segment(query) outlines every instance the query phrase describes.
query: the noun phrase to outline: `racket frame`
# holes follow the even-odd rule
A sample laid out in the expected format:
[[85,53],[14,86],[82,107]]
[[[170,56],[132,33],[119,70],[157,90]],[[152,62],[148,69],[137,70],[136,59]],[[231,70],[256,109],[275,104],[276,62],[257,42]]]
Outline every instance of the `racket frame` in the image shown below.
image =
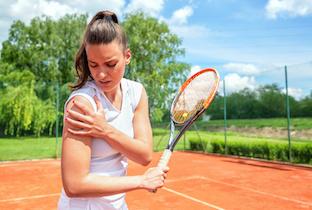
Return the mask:
[[[208,107],[214,98],[216,94],[220,79],[218,72],[215,69],[211,68],[207,68],[198,72],[185,81],[181,87],[178,93],[175,97],[171,106],[170,115],[170,136],[169,143],[163,153],[158,163],[157,167],[164,168],[167,166],[172,154],[174,148],[180,138],[184,133],[192,124]],[[208,71],[212,71],[216,74],[217,80],[214,85],[214,91],[210,96],[204,103],[202,108],[195,113],[192,117],[185,122],[183,123],[177,123],[174,119],[172,115],[173,108],[176,102],[176,100],[181,94],[190,82],[196,77],[200,74],[201,74]],[[182,126],[182,128],[180,129],[178,134],[173,138],[175,129],[175,126]],[[151,192],[156,193],[158,189],[153,189],[155,190],[151,190]]]
[[[220,79],[220,77],[218,73],[215,69],[211,68],[207,68],[200,71],[193,75],[184,82],[180,88],[179,92],[178,93],[174,98],[173,102],[171,106],[170,117],[170,131],[171,129],[169,143],[166,148],[166,150],[170,150],[172,152],[174,148],[178,141],[184,133],[201,114],[206,110],[213,100],[216,94],[218,86]],[[204,103],[202,108],[195,113],[192,117],[185,122],[183,123],[177,123],[174,119],[172,114],[174,106],[175,106],[176,102],[176,100],[181,94],[184,90],[191,82],[195,78],[199,75],[204,73],[207,72],[214,72],[217,78],[216,80],[217,80],[214,85],[214,90],[213,92],[208,99],[206,99]],[[177,126],[182,126],[182,128],[180,129],[178,134],[173,138],[174,133],[176,125]]]

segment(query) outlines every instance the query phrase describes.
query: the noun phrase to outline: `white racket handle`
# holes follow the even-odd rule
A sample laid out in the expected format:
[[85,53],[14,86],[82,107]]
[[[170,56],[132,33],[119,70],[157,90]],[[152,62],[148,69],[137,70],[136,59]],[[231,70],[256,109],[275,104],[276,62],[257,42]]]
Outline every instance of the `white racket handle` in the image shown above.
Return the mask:
[[[172,155],[172,151],[171,150],[165,149],[158,163],[157,167],[161,168],[162,169],[166,167],[167,166],[171,156]],[[155,190],[150,190],[150,192],[156,193],[157,191],[157,189],[153,189]]]
[[165,149],[159,161],[157,166],[161,168],[161,169],[165,168],[168,164],[169,161],[172,154],[172,151],[168,149]]

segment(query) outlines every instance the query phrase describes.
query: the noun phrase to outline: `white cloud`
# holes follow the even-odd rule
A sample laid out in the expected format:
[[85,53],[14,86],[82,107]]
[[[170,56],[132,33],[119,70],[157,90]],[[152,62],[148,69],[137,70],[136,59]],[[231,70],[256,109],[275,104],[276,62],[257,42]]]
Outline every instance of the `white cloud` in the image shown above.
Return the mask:
[[89,1],[83,0],[64,0],[64,3],[71,6],[72,8],[76,8],[84,13],[89,13],[90,18],[94,15],[99,11],[104,10],[110,10],[116,13],[119,18],[122,16],[125,8],[125,0],[87,0]]
[[269,0],[269,1],[266,6],[266,11],[268,19],[269,18],[275,19],[276,17],[280,15],[297,16],[304,16],[312,14],[312,1],[310,0]]
[[[227,94],[239,91],[245,89],[243,88],[248,88],[252,90],[256,89],[257,88],[257,84],[255,79],[252,75],[251,77],[245,76],[241,77],[241,76],[235,73],[231,73],[231,74],[226,75],[224,79],[225,80],[226,92]],[[222,85],[219,86],[222,87]]]
[[76,9],[73,9],[67,5],[63,4],[60,3],[56,1],[38,0],[32,1],[32,3],[28,3],[30,2],[26,0],[16,0],[18,1],[14,4],[10,5],[9,10],[9,14],[10,16],[16,18],[14,19],[19,19],[27,23],[34,17],[37,16],[46,15],[56,19],[61,17],[67,14],[78,12]]
[[260,73],[260,71],[256,66],[252,64],[234,63],[230,63],[223,65],[223,69],[232,72],[234,72],[245,75],[256,75]]
[[142,11],[154,17],[159,15],[163,8],[164,4],[164,0],[155,0],[151,1],[141,0],[132,0],[128,5],[125,10],[128,14],[128,12],[138,11]]
[[197,65],[191,67],[191,71],[188,76],[189,77],[190,77],[201,70],[201,67]]
[[[293,97],[297,100],[298,100],[302,99],[305,95],[303,90],[299,88],[290,88],[289,86],[288,90],[288,94]],[[284,93],[286,93],[286,89],[285,88],[281,91]]]
[[176,25],[180,25],[187,24],[188,20],[188,19],[191,15],[192,17],[193,11],[192,7],[188,6],[186,6],[182,8],[175,11],[174,10],[172,17],[168,20],[169,24]]
[[207,39],[208,36],[213,34],[212,33],[207,27],[206,27],[198,25],[174,25],[170,24],[169,23],[171,31],[184,39],[189,39],[191,43],[193,41],[194,43],[194,39]]
[[26,23],[29,23],[31,19],[37,16],[46,15],[51,17],[57,19],[67,14],[77,13],[81,13],[85,14],[88,13],[90,19],[97,12],[101,10],[111,10],[115,12],[120,19],[122,17],[125,6],[125,0],[87,0],[89,1],[81,0],[34,0],[30,1],[26,0],[7,0],[5,1],[0,1],[1,14],[0,27],[0,43],[2,43],[7,37],[10,26],[13,22],[13,21],[18,19]]

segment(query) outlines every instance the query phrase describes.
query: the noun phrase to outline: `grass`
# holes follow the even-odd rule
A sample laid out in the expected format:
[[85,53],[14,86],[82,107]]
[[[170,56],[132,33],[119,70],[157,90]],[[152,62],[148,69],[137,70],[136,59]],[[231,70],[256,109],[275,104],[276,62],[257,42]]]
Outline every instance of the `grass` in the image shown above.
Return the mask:
[[[227,120],[227,125],[228,127],[233,126],[241,128],[260,128],[269,127],[274,128],[287,129],[287,119],[285,118],[273,118],[271,119],[231,119]],[[292,118],[290,121],[291,129],[298,130],[308,129],[312,129],[312,118]],[[196,124],[198,127],[203,129],[208,128],[224,127],[224,120],[211,120],[207,122],[197,122]]]
[[[44,137],[38,138],[27,137],[23,138],[0,138],[0,161],[22,160],[33,159],[56,158],[56,141],[55,137]],[[61,154],[61,150],[60,145],[58,149],[58,154]],[[60,137],[59,140],[60,142]]]
[[[56,158],[56,141],[55,137],[42,137],[38,138],[32,137],[22,137],[20,138],[0,138],[0,161],[33,159],[52,158]],[[190,131],[187,131],[186,135],[180,140],[175,149],[180,150],[190,150],[190,144],[189,139],[193,139],[196,138],[200,140],[205,141],[212,139],[220,141],[224,141],[224,136],[223,132],[207,132],[206,129],[213,127],[223,127],[224,120],[212,120],[208,122],[196,122],[196,125],[199,131],[194,130]],[[286,126],[286,119],[254,119],[250,120],[228,120],[228,126],[245,127],[253,127],[260,128],[264,127],[283,128]],[[154,142],[154,151],[160,151],[166,148],[169,137],[169,129],[168,123],[161,126],[153,128]],[[244,142],[249,141],[267,141],[268,143],[273,142],[284,142],[288,139],[283,139],[263,138],[242,136],[240,133],[231,131],[232,132],[227,132],[227,141],[240,141]],[[312,129],[312,118],[298,118],[290,120],[293,127],[298,130],[308,129]],[[312,135],[311,138],[306,140],[292,139],[292,142],[312,143]],[[61,151],[61,137],[59,137],[58,150],[58,157],[60,157]]]

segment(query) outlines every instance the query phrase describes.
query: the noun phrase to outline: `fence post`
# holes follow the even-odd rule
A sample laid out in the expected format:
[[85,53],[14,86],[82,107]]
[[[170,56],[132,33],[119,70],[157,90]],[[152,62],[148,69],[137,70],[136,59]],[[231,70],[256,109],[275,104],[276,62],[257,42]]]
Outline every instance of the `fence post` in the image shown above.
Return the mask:
[[58,118],[59,106],[59,84],[57,81],[56,86],[56,125],[55,129],[56,141],[56,145],[55,149],[56,147],[55,154],[57,160],[58,157],[58,132],[59,122]]
[[224,102],[224,132],[225,148],[225,154],[229,153],[227,151],[227,119],[226,104],[226,93],[225,86],[226,88],[225,83],[225,78],[223,81],[223,86]]
[[285,85],[286,91],[286,106],[287,118],[287,122],[288,138],[288,157],[290,162],[292,161],[291,152],[291,145],[290,128],[290,108],[289,103],[288,86],[288,78],[287,71],[287,67],[285,64],[285,79],[286,87]]

